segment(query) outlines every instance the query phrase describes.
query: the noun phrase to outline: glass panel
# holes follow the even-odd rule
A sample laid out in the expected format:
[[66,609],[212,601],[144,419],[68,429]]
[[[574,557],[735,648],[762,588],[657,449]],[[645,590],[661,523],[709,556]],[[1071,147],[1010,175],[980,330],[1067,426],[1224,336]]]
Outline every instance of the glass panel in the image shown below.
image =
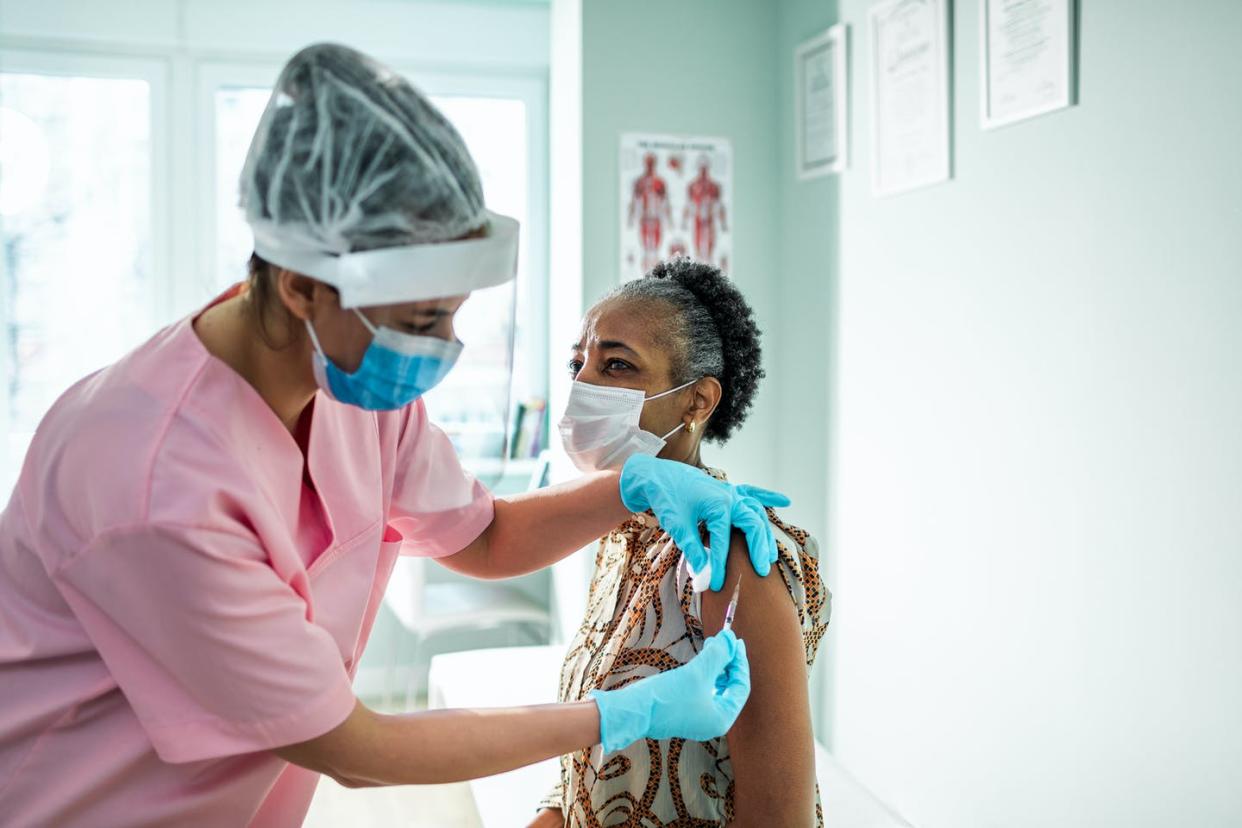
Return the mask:
[[[433,101],[459,130],[477,164],[489,209],[516,218],[522,225],[521,249],[526,247],[529,229],[527,212],[529,183],[526,105],[522,100],[490,97],[432,96]],[[269,90],[254,88],[221,88],[215,92],[217,205],[217,277],[220,290],[245,276],[245,265],[252,249],[252,236],[237,207],[238,180],[251,139],[269,97]],[[494,413],[482,404],[483,394],[457,393],[436,395],[433,417],[468,457],[476,445],[478,453],[492,454],[496,442],[504,443],[504,433],[495,433]],[[530,298],[524,264],[525,256],[521,256],[517,281],[513,396],[517,403],[543,392],[530,382],[539,352],[532,338],[542,335],[522,321],[531,318]],[[478,388],[494,389],[496,360],[464,359],[452,377],[455,392],[477,380]],[[482,291],[472,299],[471,316],[477,321],[485,306],[495,315],[495,324],[487,327],[493,332],[501,330],[514,310],[506,291]],[[468,330],[458,333],[469,346]]]
[[0,216],[2,220],[3,265],[0,271],[0,323],[4,340],[0,347],[0,403],[15,465],[26,440],[53,401],[74,381],[113,361],[151,334],[154,318],[150,201],[151,187],[150,85],[143,80],[0,73]]
[[[540,335],[525,321],[531,319],[524,256],[520,256],[515,297],[500,288],[476,292],[467,308],[475,330],[464,327],[457,332],[467,347],[462,363],[446,381],[444,392],[429,394],[427,404],[430,417],[449,434],[476,473],[492,484],[496,470],[482,462],[470,464],[468,458],[496,456],[482,446],[503,446],[509,422],[486,409],[487,400],[495,400],[496,372],[507,369],[503,352],[507,343],[500,338],[509,314],[513,315],[512,403],[521,403],[541,391],[531,386],[533,363],[538,354],[531,337]],[[433,100],[463,137],[479,170],[489,209],[516,218],[522,226],[520,246],[524,251],[528,236],[528,172],[526,107],[520,100],[498,98],[433,96]],[[519,450],[526,456],[530,447],[522,445]],[[483,346],[471,348],[472,341]]]
[[215,93],[216,212],[217,246],[216,256],[217,286],[220,291],[237,282],[246,278],[246,266],[253,248],[253,238],[239,211],[239,178],[251,140],[270,95],[270,90],[255,88],[220,88]]

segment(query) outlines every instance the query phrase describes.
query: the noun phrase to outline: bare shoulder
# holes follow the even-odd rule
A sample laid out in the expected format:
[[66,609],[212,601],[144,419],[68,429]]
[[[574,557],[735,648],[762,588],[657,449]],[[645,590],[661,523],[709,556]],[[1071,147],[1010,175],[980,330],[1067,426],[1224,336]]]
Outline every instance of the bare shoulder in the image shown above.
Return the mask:
[[757,575],[750,560],[748,546],[744,534],[735,531],[732,535],[724,587],[718,592],[706,591],[702,597],[702,618],[705,636],[714,634],[722,628],[725,609],[735,587],[740,583],[734,628],[739,637],[757,635],[764,638],[773,635],[788,635],[800,640],[796,608],[779,566],[773,565],[768,576]]

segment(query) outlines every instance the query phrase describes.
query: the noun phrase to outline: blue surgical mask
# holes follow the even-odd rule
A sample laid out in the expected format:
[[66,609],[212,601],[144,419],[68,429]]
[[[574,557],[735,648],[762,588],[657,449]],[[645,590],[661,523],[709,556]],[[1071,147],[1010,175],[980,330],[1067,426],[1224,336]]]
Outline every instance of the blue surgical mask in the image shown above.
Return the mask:
[[355,372],[347,373],[327,358],[321,347],[313,327],[307,319],[306,324],[314,347],[313,368],[318,387],[333,399],[368,410],[395,410],[410,404],[438,384],[454,366],[462,350],[462,343],[434,337],[406,334],[383,326],[376,328],[361,312],[354,311],[374,337]]

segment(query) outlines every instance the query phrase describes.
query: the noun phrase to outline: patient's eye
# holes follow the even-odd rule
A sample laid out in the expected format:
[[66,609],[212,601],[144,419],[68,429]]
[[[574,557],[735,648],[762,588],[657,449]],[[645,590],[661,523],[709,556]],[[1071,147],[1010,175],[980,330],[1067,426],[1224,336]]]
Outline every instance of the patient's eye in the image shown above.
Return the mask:
[[575,358],[571,358],[567,364],[567,367],[570,373],[571,377],[575,377],[581,370],[583,366],[583,362],[579,359]]
[[616,358],[610,360],[606,363],[605,370],[610,371],[621,371],[630,369],[632,366],[624,361]]

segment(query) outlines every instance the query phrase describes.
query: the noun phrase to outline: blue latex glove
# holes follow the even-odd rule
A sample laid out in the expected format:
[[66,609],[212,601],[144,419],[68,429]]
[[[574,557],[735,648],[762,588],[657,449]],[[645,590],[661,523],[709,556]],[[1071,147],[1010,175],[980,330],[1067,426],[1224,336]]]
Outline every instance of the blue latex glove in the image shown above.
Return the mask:
[[723,735],[734,723],[749,695],[750,677],[744,642],[737,639],[730,629],[704,640],[704,649],[689,662],[675,669],[646,678],[615,690],[592,690],[589,695],[596,701],[600,714],[601,742],[606,752],[617,751],[640,739],[683,738],[701,742]]
[[[764,507],[785,507],[791,502],[784,495],[756,487],[732,484],[717,480],[700,469],[675,461],[664,460],[636,453],[623,465],[620,481],[621,499],[628,510],[637,513],[651,509],[661,525],[688,560],[693,571],[700,572],[710,563],[712,591],[719,591],[724,585],[731,529],[734,525],[745,534],[752,564],[759,576],[766,576],[777,556],[775,540]],[[701,522],[707,525],[711,549],[703,549],[699,528]]]

